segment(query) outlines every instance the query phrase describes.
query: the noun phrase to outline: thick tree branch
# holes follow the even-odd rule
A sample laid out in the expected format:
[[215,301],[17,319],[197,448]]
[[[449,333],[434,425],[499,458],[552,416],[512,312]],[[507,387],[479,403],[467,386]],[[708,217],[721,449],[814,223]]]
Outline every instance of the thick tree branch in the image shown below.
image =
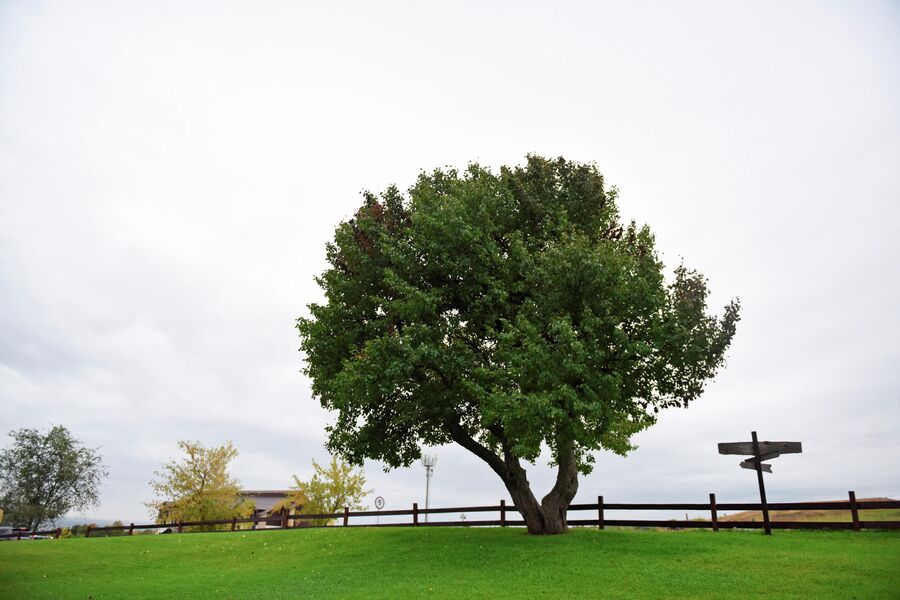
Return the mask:
[[480,458],[485,462],[502,478],[506,481],[507,475],[506,465],[503,459],[502,459],[489,449],[481,444],[472,437],[461,424],[458,420],[448,419],[445,423],[450,433],[453,440]]

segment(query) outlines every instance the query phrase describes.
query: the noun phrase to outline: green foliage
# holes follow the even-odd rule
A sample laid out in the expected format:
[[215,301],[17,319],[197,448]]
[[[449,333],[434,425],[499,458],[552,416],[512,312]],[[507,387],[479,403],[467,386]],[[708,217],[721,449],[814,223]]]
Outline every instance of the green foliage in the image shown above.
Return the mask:
[[[125,535],[129,533],[125,530],[112,530],[104,533],[109,537],[113,537]],[[120,520],[115,520],[111,525],[115,527],[121,527],[125,524]]]
[[[196,442],[179,441],[178,445],[186,455],[181,461],[171,461],[163,466],[162,470],[154,472],[159,479],[149,482],[157,499],[146,504],[159,523],[171,523],[187,521],[223,520],[250,516],[254,509],[254,503],[240,497],[240,483],[228,474],[228,463],[239,454],[230,441],[219,447],[207,448]],[[192,530],[205,530],[226,529],[227,525],[194,526]]]
[[43,434],[35,429],[24,428],[8,433],[14,442],[0,453],[0,505],[4,510],[3,522],[36,530],[73,510],[80,510],[99,505],[98,493],[101,481],[107,474],[98,450],[84,447],[64,426],[55,426]]
[[[362,470],[354,471],[352,465],[332,456],[329,467],[325,468],[313,460],[314,475],[307,483],[294,476],[295,484],[292,488],[293,492],[286,500],[288,504],[301,507],[300,514],[326,514],[338,512],[348,507],[352,510],[363,510],[362,499],[372,491],[365,489],[365,478]],[[306,522],[313,525],[326,525],[332,521],[328,519],[315,519]]]
[[[726,306],[721,320],[706,313],[707,285],[701,274],[680,265],[668,283],[649,227],[620,222],[616,188],[607,188],[596,166],[529,156],[524,167],[503,167],[498,175],[475,163],[462,173],[452,169],[423,173],[405,196],[392,186],[379,197],[368,193],[354,219],[340,224],[326,250],[329,267],[317,280],[325,292],[326,303],[309,305],[311,317],[297,319],[308,374],[323,407],[337,412],[337,423],[329,429],[328,448],[360,465],[364,458],[379,459],[392,466],[408,466],[420,456],[420,447],[458,441],[500,470],[491,455],[535,460],[544,444],[583,473],[591,470],[592,452],[603,448],[623,455],[631,449],[631,435],[652,425],[660,408],[688,406],[722,364],[740,316],[737,300]],[[561,495],[575,495],[570,485]]]
[[94,528],[98,526],[93,523],[89,524],[76,524],[70,527],[62,529],[61,537],[83,537],[85,534],[88,527]]
[[771,537],[756,531],[641,531],[624,529],[576,530],[566,536],[529,537],[516,528],[337,528],[329,529],[294,529],[286,531],[145,536],[0,544],[0,598],[46,600],[117,598],[158,600],[163,598],[206,599],[310,598],[325,599],[417,598],[440,599],[604,598],[621,599],[857,599],[896,598],[900,583],[900,534],[889,532],[776,531]]

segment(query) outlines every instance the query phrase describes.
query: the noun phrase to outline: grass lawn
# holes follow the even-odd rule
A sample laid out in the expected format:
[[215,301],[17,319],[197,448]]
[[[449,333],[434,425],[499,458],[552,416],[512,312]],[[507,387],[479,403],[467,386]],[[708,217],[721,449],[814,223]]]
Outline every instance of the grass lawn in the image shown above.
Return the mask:
[[344,528],[256,532],[155,535],[94,539],[68,539],[0,543],[0,598],[92,599],[233,598],[585,598],[900,598],[900,534],[893,532],[776,531],[769,538],[756,531],[662,531],[619,529],[578,529],[565,536],[530,537],[520,529],[480,528],[421,528]]

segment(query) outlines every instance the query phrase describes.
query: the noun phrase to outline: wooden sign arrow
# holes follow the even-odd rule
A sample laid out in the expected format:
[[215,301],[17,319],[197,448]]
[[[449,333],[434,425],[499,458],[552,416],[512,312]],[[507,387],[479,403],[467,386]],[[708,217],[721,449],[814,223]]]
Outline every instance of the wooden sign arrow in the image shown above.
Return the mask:
[[[754,458],[740,462],[740,467],[752,470],[756,470],[755,462]],[[768,473],[772,473],[772,465],[765,463],[761,463],[760,466],[761,470]]]
[[[762,441],[758,443],[760,454],[763,455],[775,452],[781,454],[798,453],[802,453],[802,446],[800,442],[780,442]],[[720,454],[754,455],[753,442],[734,442],[730,443],[718,443],[718,450]]]
[[[774,452],[770,452],[765,454],[761,454],[759,458],[762,461],[773,459],[779,457],[781,454],[781,452],[775,451]],[[754,460],[751,458],[747,460]]]

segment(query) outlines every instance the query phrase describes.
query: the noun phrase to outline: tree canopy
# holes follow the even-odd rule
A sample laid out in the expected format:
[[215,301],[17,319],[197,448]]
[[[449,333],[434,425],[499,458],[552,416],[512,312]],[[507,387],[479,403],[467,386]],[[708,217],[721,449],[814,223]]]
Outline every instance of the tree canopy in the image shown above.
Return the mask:
[[[255,508],[253,502],[240,497],[241,487],[239,481],[228,473],[228,464],[239,454],[230,441],[221,446],[208,448],[197,442],[179,441],[178,445],[185,455],[181,460],[173,460],[165,464],[162,469],[154,472],[158,479],[150,482],[151,488],[158,499],[145,503],[159,522],[167,523],[191,521],[222,520],[249,517]],[[216,529],[218,526],[204,526],[200,529]]]
[[[328,448],[360,465],[364,458],[380,459],[390,466],[407,466],[419,457],[421,446],[456,442],[480,457],[501,477],[532,533],[565,532],[565,511],[577,491],[577,474],[589,472],[597,449],[628,453],[633,435],[655,423],[659,409],[689,406],[722,364],[740,318],[738,301],[729,302],[721,319],[707,313],[708,288],[702,274],[679,265],[668,283],[650,228],[620,221],[617,189],[607,187],[595,165],[529,156],[524,166],[502,167],[497,175],[475,163],[462,172],[450,169],[422,173],[407,195],[392,186],[379,196],[367,192],[354,218],[340,224],[326,250],[329,267],[317,280],[325,294],[325,303],[309,305],[310,317],[297,319],[308,373],[323,407],[337,412],[337,422],[329,428]],[[557,469],[557,482],[540,504],[532,494],[522,463],[537,459],[543,446],[549,449]]]
[[13,441],[11,445],[0,452],[0,508],[4,509],[3,521],[37,530],[45,523],[54,521],[73,510],[80,510],[99,505],[99,486],[107,474],[98,450],[85,447],[63,426],[54,426],[44,434],[35,429],[25,428],[8,433]]

